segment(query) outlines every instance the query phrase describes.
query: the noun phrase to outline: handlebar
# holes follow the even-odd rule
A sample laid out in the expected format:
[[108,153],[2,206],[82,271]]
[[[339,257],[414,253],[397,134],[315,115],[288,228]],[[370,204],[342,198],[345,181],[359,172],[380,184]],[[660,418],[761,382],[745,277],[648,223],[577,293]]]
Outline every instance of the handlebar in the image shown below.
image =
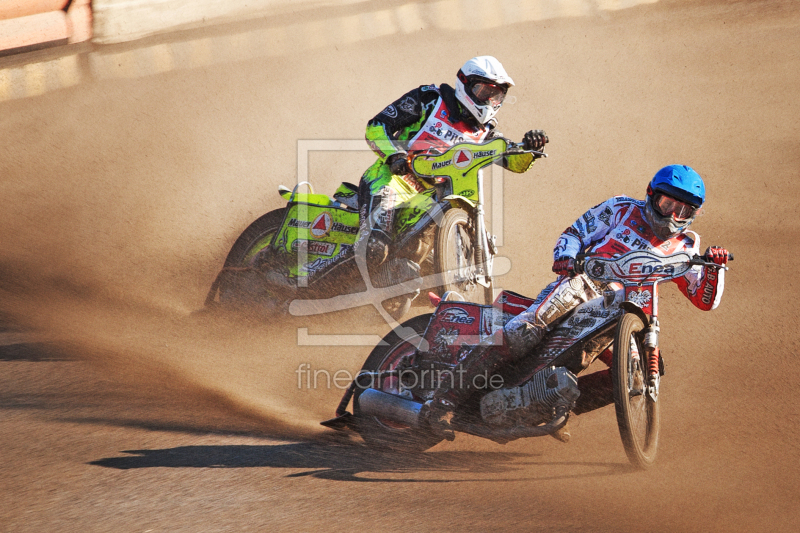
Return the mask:
[[[465,142],[460,144],[462,145],[476,147],[493,141],[499,139],[503,139],[506,143],[506,151],[496,154],[495,160],[505,156],[518,155],[528,153],[533,155],[534,159],[544,157],[545,159],[549,155],[543,151],[532,150],[524,148],[523,143],[516,143],[504,137],[496,137],[496,138],[480,143]],[[443,152],[433,147],[423,151],[412,151],[407,153],[405,158],[409,168],[414,175],[421,178],[429,177],[431,176],[420,176],[414,169],[413,160],[420,156],[439,156],[459,146],[459,144],[449,147]]]
[[[720,267],[723,266],[718,264],[708,260],[705,256],[696,255],[691,259],[691,264],[695,265],[704,266],[711,266]],[[734,257],[732,253],[728,252],[727,261],[733,261]]]
[[[708,260],[705,256],[697,254],[690,259],[690,264],[698,266],[707,266],[719,268],[723,266]],[[591,255],[583,253],[576,254],[575,263],[575,272],[579,274],[585,273],[585,268],[586,260],[592,257]],[[728,252],[727,261],[734,261],[734,255],[730,252]]]
[[[663,280],[672,279],[681,276],[694,266],[699,266],[727,270],[727,265],[721,265],[709,260],[707,257],[696,254],[692,256],[685,252],[678,252],[664,256],[648,251],[631,251],[613,258],[609,258],[582,253],[576,255],[573,268],[576,274],[585,274],[593,279],[604,281],[618,281],[641,282],[657,279]],[[728,252],[728,260],[733,260],[733,255]]]

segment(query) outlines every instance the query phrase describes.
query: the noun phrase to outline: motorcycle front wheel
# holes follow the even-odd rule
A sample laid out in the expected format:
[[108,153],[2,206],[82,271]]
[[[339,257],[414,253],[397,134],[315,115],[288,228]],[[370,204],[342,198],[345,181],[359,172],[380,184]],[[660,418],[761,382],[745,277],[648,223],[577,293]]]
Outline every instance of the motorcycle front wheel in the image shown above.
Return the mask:
[[434,271],[439,274],[441,281],[439,289],[440,295],[448,291],[454,291],[460,294],[465,301],[488,305],[493,303],[493,290],[491,286],[486,287],[478,283],[475,278],[477,242],[473,225],[467,212],[459,208],[452,208],[445,213],[437,231],[434,258]]
[[[360,410],[359,398],[364,389],[356,388],[353,399],[353,409],[357,422],[358,432],[368,446],[380,449],[388,448],[402,452],[421,452],[437,444],[442,439],[427,431],[411,427],[374,416],[363,415]],[[378,372],[395,369],[404,357],[415,354],[416,346],[413,336],[410,340],[407,334],[412,332],[419,336],[423,334],[431,318],[432,314],[425,314],[410,319],[385,336],[382,340],[372,351],[362,367],[361,371]],[[398,378],[390,377],[372,381],[372,388],[391,394],[400,394]]]
[[626,454],[631,464],[641,469],[650,468],[656,459],[660,429],[660,403],[651,399],[646,393],[647,368],[646,353],[639,333],[645,328],[642,321],[636,314],[626,313],[619,322],[614,343],[612,370],[614,399],[619,430]]

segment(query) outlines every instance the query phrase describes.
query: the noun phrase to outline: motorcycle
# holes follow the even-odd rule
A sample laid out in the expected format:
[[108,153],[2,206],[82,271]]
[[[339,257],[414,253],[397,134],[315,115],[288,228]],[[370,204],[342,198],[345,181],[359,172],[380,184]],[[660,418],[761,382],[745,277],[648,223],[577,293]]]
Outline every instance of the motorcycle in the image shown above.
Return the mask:
[[[431,151],[409,155],[409,166],[423,188],[421,192],[396,207],[395,234],[387,259],[373,274],[367,273],[366,262],[355,260],[360,219],[356,185],[344,182],[331,197],[315,193],[310,183],[304,181],[291,189],[280,185],[279,193],[287,202],[286,206],[263,215],[246,228],[233,245],[205,300],[205,309],[255,307],[270,311],[286,311],[294,300],[311,305],[294,305],[295,314],[313,314],[321,312],[371,303],[377,297],[390,317],[398,319],[406,313],[421,288],[438,287],[439,293],[456,290],[470,301],[487,304],[492,301],[492,266],[497,250],[494,236],[489,235],[485,222],[483,168],[504,158],[515,157],[529,161],[547,154],[527,149],[501,137],[486,142],[457,144],[443,152]],[[361,298],[337,302],[336,296],[359,293]],[[309,192],[301,192],[301,186],[306,186]]]
[[[615,258],[579,256],[576,268],[603,288],[601,297],[583,303],[563,318],[527,356],[490,376],[485,374],[474,377],[475,393],[457,408],[451,423],[454,430],[505,443],[515,439],[558,434],[571,417],[613,403],[624,449],[630,462],[638,468],[649,468],[656,459],[660,430],[660,385],[665,366],[659,349],[658,284],[685,275],[692,267],[725,268],[699,256],[681,252],[665,256],[647,251],[633,251]],[[495,332],[533,303],[533,299],[503,290],[491,306],[462,301],[455,292],[445,293],[433,313],[413,317],[391,332],[373,350],[341,400],[334,417],[321,425],[338,430],[355,430],[369,446],[407,451],[422,451],[440,442],[444,437],[430,430],[420,413],[425,401],[430,400],[442,379],[457,379],[459,361],[472,346],[492,337]],[[598,358],[611,369],[590,373],[583,373]],[[352,398],[353,412],[346,411]]]

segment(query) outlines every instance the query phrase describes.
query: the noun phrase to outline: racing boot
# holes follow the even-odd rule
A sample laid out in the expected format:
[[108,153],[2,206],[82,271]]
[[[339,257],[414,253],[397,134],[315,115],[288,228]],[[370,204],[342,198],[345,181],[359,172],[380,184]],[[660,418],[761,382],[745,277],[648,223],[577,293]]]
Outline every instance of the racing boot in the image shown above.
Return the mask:
[[[536,318],[535,314],[531,317],[529,316],[524,319],[521,315],[519,320],[515,320],[509,324],[507,335],[510,349],[525,353],[529,353],[541,340],[547,332],[548,328]],[[571,436],[568,420],[563,426],[549,435],[563,443],[569,443]]]
[[571,439],[571,435],[569,427],[569,421],[567,420],[559,429],[550,434],[554,438],[559,441],[565,443],[569,443],[570,439]]
[[382,302],[384,309],[397,321],[408,312],[412,302],[420,293],[420,288],[423,284],[420,274],[420,266],[408,258],[397,257],[384,262],[371,277],[372,286],[379,289],[388,289],[393,292],[397,291],[401,293]]
[[455,438],[451,423],[454,413],[454,406],[445,400],[440,399],[436,400],[431,399],[425,402],[420,410],[419,416],[423,424],[427,424],[432,433],[441,438],[451,441]]
[[421,278],[421,269],[419,265],[409,259],[401,257],[396,257],[385,262],[371,274],[371,279],[374,287],[381,288],[390,287],[396,285],[401,285],[409,292],[418,295],[423,282]]
[[508,349],[516,353],[523,354],[529,353],[542,339],[546,334],[548,330],[547,326],[538,319],[535,314],[526,311],[509,321],[504,328],[505,335],[508,345]]

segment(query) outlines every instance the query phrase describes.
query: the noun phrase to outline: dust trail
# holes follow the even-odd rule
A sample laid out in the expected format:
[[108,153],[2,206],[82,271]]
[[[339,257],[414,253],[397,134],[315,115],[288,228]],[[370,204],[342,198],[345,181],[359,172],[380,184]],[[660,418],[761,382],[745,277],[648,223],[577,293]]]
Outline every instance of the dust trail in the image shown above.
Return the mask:
[[[168,405],[176,388],[195,400],[200,408],[228,409],[239,418],[250,420],[247,429],[274,437],[307,438],[319,432],[319,421],[330,417],[345,384],[343,379],[333,381],[333,375],[339,370],[341,379],[357,370],[365,351],[344,347],[303,347],[302,351],[297,345],[297,323],[290,320],[267,324],[260,320],[214,315],[192,315],[102,296],[102,287],[93,289],[61,279],[44,279],[31,272],[30,266],[12,268],[6,263],[3,274],[1,311],[17,323],[34,331],[72,356],[92,362],[113,379],[154,390],[165,390],[163,402]],[[183,422],[199,429],[219,429],[199,416]],[[312,381],[299,379],[296,371],[301,363],[317,372]],[[234,423],[225,425],[227,429],[238,427]]]
[[[238,106],[223,108],[208,95],[185,100],[186,93],[210,82],[209,74],[199,70],[188,77],[167,78],[156,85],[107,82],[84,86],[74,92],[26,100],[6,109],[3,127],[13,141],[0,146],[0,229],[0,315],[68,349],[73,355],[90,360],[118,379],[139,380],[151,390],[156,382],[183,383],[182,390],[262,420],[264,429],[277,435],[307,436],[317,431],[319,421],[330,417],[342,391],[321,378],[315,387],[298,387],[296,368],[302,363],[331,375],[340,370],[356,372],[369,351],[365,348],[297,347],[298,324],[315,333],[336,327],[320,319],[301,323],[247,323],[219,318],[192,319],[190,313],[199,307],[232,242],[250,221],[283,203],[274,191],[278,182],[291,183],[295,153],[292,139],[270,150],[267,134],[253,135],[249,116],[267,116],[255,101],[245,98]],[[237,127],[219,127],[219,117],[230,114]],[[285,169],[264,180],[268,170]],[[252,81],[240,80],[244,93]]]

